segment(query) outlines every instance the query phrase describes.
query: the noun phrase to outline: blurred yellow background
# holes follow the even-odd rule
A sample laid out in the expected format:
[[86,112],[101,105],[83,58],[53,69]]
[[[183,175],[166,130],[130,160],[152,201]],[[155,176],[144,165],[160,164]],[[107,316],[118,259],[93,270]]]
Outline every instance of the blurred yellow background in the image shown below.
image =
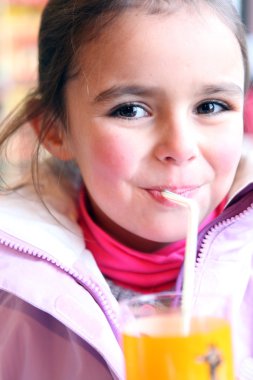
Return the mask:
[[36,81],[37,61],[37,39],[40,17],[42,8],[47,0],[0,0],[0,91],[0,119],[21,99],[24,94]]

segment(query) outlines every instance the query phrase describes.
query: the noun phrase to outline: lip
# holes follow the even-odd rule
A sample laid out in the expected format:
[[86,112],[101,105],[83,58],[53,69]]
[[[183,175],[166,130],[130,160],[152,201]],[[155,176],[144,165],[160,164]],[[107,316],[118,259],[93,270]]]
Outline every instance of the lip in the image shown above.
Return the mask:
[[187,198],[194,198],[200,187],[201,186],[184,186],[180,187],[172,186],[157,186],[159,187],[149,188],[145,189],[148,194],[156,201],[161,204],[168,207],[179,208],[183,207],[179,205],[174,202],[167,199],[162,195],[162,191],[167,190],[176,194],[181,195]]

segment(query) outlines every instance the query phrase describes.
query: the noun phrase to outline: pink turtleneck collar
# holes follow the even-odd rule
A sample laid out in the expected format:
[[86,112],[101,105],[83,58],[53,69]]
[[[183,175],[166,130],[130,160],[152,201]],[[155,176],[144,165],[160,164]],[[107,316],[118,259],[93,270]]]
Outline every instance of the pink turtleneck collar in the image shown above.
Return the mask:
[[[147,253],[135,250],[124,245],[114,239],[101,229],[91,218],[87,210],[85,191],[82,191],[80,195],[79,212],[79,223],[82,229],[86,246],[92,253],[100,269],[104,276],[110,279],[116,284],[125,288],[144,293],[156,292],[170,289],[174,286],[184,259],[185,241],[183,240],[170,244],[152,253]],[[220,206],[207,217],[200,227],[200,229],[218,215],[222,210],[224,206],[224,201]]]

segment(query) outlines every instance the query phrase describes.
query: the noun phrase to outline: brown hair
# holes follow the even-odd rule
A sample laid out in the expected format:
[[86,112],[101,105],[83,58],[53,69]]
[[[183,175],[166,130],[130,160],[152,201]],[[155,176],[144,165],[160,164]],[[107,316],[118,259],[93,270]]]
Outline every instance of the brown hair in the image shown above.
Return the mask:
[[40,118],[41,125],[37,148],[33,154],[31,170],[35,185],[38,180],[38,160],[40,148],[46,135],[52,126],[55,120],[60,119],[66,128],[66,120],[64,96],[66,83],[78,70],[77,61],[79,49],[94,38],[121,13],[131,8],[139,8],[150,14],[155,14],[171,12],[177,7],[187,4],[196,6],[204,2],[213,9],[232,31],[237,39],[240,46],[245,70],[245,90],[248,84],[248,61],[244,27],[235,9],[229,0],[108,0],[49,0],[42,15],[39,34],[38,81],[37,88],[30,92],[21,104],[2,124],[2,130],[0,134],[0,150],[2,150],[5,142],[26,123],[36,118]]

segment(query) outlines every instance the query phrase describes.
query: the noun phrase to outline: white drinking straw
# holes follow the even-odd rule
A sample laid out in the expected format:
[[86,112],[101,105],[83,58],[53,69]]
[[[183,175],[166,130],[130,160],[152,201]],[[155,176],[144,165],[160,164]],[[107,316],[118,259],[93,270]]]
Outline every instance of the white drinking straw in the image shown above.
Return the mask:
[[193,297],[194,289],[195,261],[196,261],[197,245],[198,226],[199,218],[199,211],[197,203],[192,199],[187,198],[180,195],[172,192],[168,190],[163,190],[162,194],[165,198],[170,200],[187,208],[189,212],[189,215],[187,221],[187,225],[186,246],[185,250],[184,269],[183,283],[182,300],[183,326],[185,335],[189,332]]

